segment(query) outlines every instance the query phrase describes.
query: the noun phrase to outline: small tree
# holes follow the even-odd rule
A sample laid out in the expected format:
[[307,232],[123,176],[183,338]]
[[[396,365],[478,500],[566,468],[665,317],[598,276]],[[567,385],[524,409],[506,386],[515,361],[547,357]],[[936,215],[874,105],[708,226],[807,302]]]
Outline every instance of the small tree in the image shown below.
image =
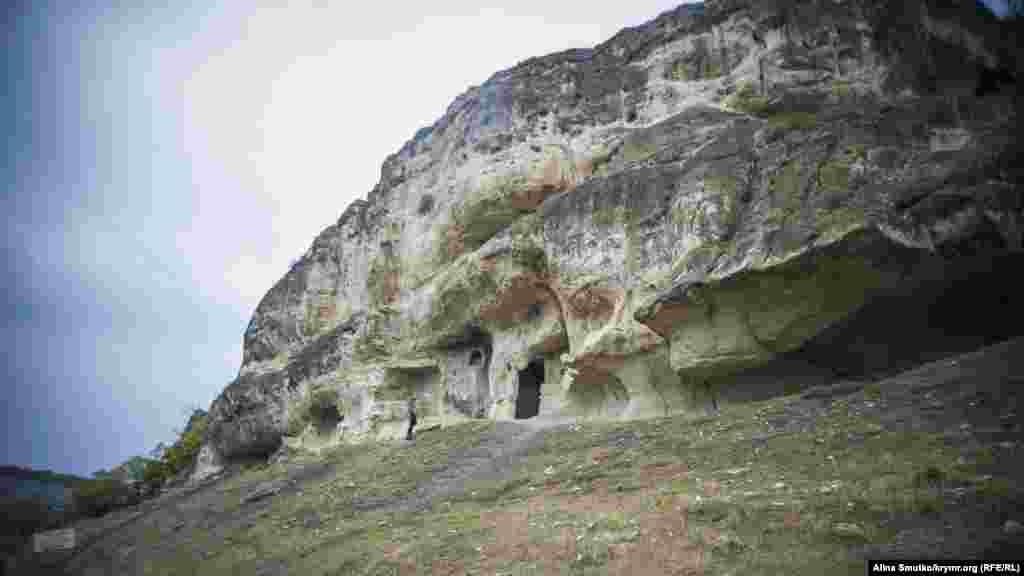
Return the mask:
[[1007,18],[1019,18],[1024,16],[1024,0],[1008,0],[1007,5]]

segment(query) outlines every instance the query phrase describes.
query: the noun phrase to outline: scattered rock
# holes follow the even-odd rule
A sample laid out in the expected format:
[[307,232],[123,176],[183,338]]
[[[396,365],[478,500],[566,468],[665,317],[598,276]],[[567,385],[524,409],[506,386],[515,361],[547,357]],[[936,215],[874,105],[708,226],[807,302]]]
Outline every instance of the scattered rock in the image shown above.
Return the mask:
[[242,504],[249,504],[276,495],[285,485],[284,481],[277,480],[265,482],[259,485],[253,490],[244,496],[242,500]]
[[319,514],[315,511],[310,510],[306,512],[303,516],[303,524],[304,528],[309,529],[317,529],[321,527],[323,523],[321,518]]
[[832,532],[837,536],[844,538],[867,540],[867,535],[863,528],[857,524],[853,523],[838,523],[833,526]]
[[1003,528],[1003,532],[1008,535],[1018,535],[1024,533],[1024,525],[1017,521],[1012,519],[1005,521]]

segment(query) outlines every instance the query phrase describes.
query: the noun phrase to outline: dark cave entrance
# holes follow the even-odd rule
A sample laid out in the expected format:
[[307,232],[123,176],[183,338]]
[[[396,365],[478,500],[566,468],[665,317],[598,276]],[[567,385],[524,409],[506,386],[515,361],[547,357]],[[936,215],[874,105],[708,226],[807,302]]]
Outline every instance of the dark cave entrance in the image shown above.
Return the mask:
[[1024,282],[1018,279],[1018,271],[1024,267],[1024,254],[997,254],[968,257],[952,261],[927,261],[908,269],[905,286],[875,292],[859,310],[830,326],[797,349],[778,355],[772,362],[731,376],[722,382],[721,397],[731,402],[758,401],[777,396],[796,393],[814,386],[825,386],[844,381],[878,381],[924,364],[970,352],[1024,335],[1024,329],[1018,319],[1024,316]]
[[519,371],[518,380],[518,389],[516,405],[515,418],[520,419],[531,418],[538,415],[540,402],[540,389],[544,379],[544,361],[539,359],[531,361],[525,369]]
[[328,435],[334,432],[339,423],[344,419],[338,408],[334,403],[328,404],[314,405],[310,410],[315,428],[318,435]]

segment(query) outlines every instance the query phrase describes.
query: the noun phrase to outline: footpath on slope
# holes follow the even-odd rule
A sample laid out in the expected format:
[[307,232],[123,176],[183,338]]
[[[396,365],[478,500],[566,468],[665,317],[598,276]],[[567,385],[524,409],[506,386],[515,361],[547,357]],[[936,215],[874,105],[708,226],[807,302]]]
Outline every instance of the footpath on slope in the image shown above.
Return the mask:
[[397,499],[389,497],[357,499],[352,505],[359,512],[374,511],[389,513],[418,513],[431,507],[432,503],[464,493],[466,485],[472,482],[500,481],[507,476],[509,470],[514,470],[518,460],[543,441],[543,431],[570,428],[576,420],[568,418],[536,417],[528,420],[497,422],[494,428],[483,433],[478,444],[450,453],[448,462],[426,482],[418,486],[414,493]]
[[[720,416],[600,424],[543,419],[503,422],[479,422],[423,433],[411,444],[352,447],[321,456],[295,454],[283,463],[233,471],[221,479],[77,525],[83,545],[65,562],[49,563],[50,570],[15,572],[47,574],[197,574],[248,573],[266,576],[307,572],[310,566],[334,566],[332,574],[372,574],[409,560],[447,556],[453,567],[436,573],[478,572],[491,565],[567,562],[606,568],[608,574],[640,573],[642,558],[672,566],[684,551],[710,575],[734,568],[769,566],[799,545],[822,566],[839,562],[826,554],[841,549],[863,557],[947,557],[954,551],[994,558],[1024,547],[1019,525],[1024,519],[1024,503],[1016,486],[1023,486],[1021,396],[1024,391],[1024,337],[928,364],[878,381],[845,382],[751,405],[725,405]],[[684,507],[684,515],[661,508],[667,502]],[[833,524],[853,533],[835,536]],[[466,522],[451,536],[447,528]]]

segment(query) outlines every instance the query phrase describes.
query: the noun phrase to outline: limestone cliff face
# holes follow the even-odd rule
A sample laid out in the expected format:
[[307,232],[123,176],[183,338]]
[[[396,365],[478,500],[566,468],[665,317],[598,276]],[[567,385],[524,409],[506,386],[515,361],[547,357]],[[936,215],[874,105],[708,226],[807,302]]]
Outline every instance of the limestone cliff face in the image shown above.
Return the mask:
[[[473,417],[512,418],[539,413],[615,419],[661,415],[702,407],[708,393],[725,392],[750,371],[780,361],[852,319],[871,299],[944,277],[950,263],[1020,252],[1022,239],[1020,189],[996,169],[1014,122],[1006,95],[989,95],[970,120],[953,127],[929,114],[920,95],[883,89],[887,69],[871,46],[871,28],[849,3],[832,3],[818,24],[796,31],[759,3],[734,0],[681,6],[640,27],[625,30],[593,49],[573,50],[526,61],[457,97],[445,114],[384,161],[379,182],[365,200],[353,203],[261,301],[245,333],[243,367],[211,407],[212,427],[197,474],[214,469],[226,457],[269,454],[285,440],[310,446],[401,435],[407,397],[417,397],[421,424]],[[329,390],[331,411],[310,411],[310,398]],[[325,426],[311,414],[332,414]]]

